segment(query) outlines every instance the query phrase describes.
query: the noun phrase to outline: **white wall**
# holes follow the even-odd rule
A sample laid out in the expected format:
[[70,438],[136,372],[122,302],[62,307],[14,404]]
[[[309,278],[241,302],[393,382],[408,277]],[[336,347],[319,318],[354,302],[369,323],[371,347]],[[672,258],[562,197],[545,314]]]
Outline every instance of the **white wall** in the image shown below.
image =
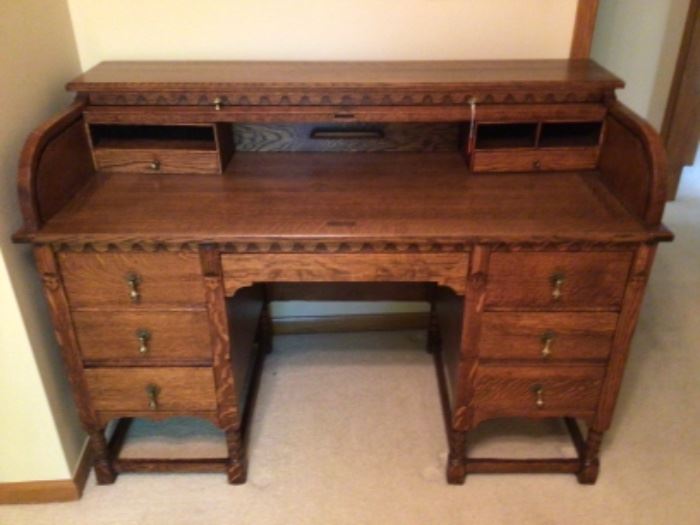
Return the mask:
[[66,0],[17,0],[0,2],[0,159],[0,483],[36,480],[69,479],[84,442],[58,353],[29,247],[12,245],[9,237],[21,224],[17,201],[16,178],[19,153],[25,139],[32,129],[70,101],[62,89],[64,82],[80,70]]
[[82,67],[88,68],[105,59],[225,59],[336,60],[514,58],[563,58],[568,56],[574,23],[577,0],[239,0],[122,0],[115,2],[88,0],[69,0]]
[[596,60],[623,78],[627,83],[627,87],[618,93],[620,100],[645,117],[659,130],[662,123],[689,4],[690,0],[608,0],[600,3],[591,56]]

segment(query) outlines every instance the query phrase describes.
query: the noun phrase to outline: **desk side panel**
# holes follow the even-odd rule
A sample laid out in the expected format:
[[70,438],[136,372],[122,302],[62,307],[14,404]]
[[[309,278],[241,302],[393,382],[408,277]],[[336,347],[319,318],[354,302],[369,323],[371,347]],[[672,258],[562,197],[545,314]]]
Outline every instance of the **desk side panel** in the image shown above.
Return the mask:
[[86,103],[80,98],[63,111],[39,127],[28,137],[21,155],[18,176],[18,188],[20,205],[24,221],[24,233],[34,233],[67,203],[94,173],[93,165],[87,138],[84,128],[82,114]]

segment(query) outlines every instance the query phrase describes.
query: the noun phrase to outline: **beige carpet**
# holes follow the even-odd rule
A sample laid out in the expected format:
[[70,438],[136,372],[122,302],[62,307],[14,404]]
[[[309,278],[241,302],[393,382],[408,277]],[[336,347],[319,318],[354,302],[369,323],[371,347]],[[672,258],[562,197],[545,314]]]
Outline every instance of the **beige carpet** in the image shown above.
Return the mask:
[[[434,371],[430,357],[424,351],[423,333],[389,333],[279,337],[265,368],[252,436],[249,482],[243,486],[229,486],[222,474],[122,475],[112,487],[97,487],[92,476],[80,503],[0,507],[0,524],[118,524],[122,525],[239,524],[500,524],[700,524],[700,427],[696,420],[700,413],[700,180],[691,188],[687,181],[680,200],[669,206],[665,222],[678,234],[675,244],[661,246],[647,296],[614,423],[603,444],[601,476],[596,486],[582,486],[570,475],[473,475],[459,488],[444,483],[446,449]],[[573,454],[572,448],[558,425],[493,423],[480,428],[472,451],[476,454],[512,453]],[[205,424],[178,420],[162,424],[140,425],[134,429],[134,441],[125,452],[133,455],[194,452],[215,455],[224,453],[219,433]]]

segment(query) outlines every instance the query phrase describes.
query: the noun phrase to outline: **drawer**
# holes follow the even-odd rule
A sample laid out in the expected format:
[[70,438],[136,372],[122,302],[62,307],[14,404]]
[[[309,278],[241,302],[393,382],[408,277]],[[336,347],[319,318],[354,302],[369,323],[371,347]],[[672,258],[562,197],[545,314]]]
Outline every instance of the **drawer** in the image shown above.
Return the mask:
[[594,169],[597,165],[598,153],[598,147],[589,148],[543,149],[528,149],[501,151],[476,151],[473,155],[472,168],[473,172],[514,172],[559,171]]
[[477,370],[474,395],[472,403],[477,411],[489,412],[495,416],[527,416],[531,415],[554,416],[590,412],[596,409],[604,375],[605,368],[601,366],[482,366]]
[[618,317],[617,313],[605,312],[596,313],[580,312],[544,313],[532,312],[524,313],[488,312],[483,314],[479,347],[479,357],[487,359],[518,359],[544,361],[575,360],[605,360],[609,355]]
[[497,252],[492,255],[489,265],[486,301],[486,308],[519,309],[620,309],[632,258],[632,252]]
[[100,148],[93,151],[96,169],[105,172],[156,173],[200,173],[205,174],[220,173],[219,154],[216,150],[210,151],[186,150],[151,149],[104,149]]
[[154,365],[165,362],[169,364],[210,364],[212,360],[208,315],[203,311],[144,312],[121,311],[114,312],[94,311],[78,311],[73,313],[73,319],[81,353],[84,360],[87,364],[111,361],[142,365]]
[[91,401],[96,411],[119,412],[168,412],[175,411],[192,412],[216,410],[215,388],[212,368],[101,368],[85,369],[85,375]]
[[198,255],[189,253],[118,253],[90,254],[65,252],[58,255],[63,279],[71,308],[140,309],[149,309],[185,308],[192,307],[203,308],[204,300],[204,290]]

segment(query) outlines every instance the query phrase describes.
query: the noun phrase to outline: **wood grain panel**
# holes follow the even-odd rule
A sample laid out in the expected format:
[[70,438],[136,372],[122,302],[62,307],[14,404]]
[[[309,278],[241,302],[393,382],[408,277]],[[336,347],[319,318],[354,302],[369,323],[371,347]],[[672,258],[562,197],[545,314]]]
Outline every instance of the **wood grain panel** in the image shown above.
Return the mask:
[[[201,411],[216,411],[216,402],[213,373],[211,368],[96,368],[84,370],[93,405],[97,411],[120,412],[141,411],[156,415],[161,411],[167,412],[172,411],[192,412]],[[157,409],[150,409],[147,389],[148,385],[156,385],[159,390],[157,397]]]
[[621,103],[617,102],[611,105],[606,124],[605,136],[601,150],[600,161],[601,178],[624,205],[648,226],[656,226],[660,224],[665,205],[668,180],[668,161],[660,138],[652,126]]
[[451,238],[453,242],[500,240],[595,240],[628,242],[649,239],[649,234],[598,179],[596,173],[535,173],[512,175],[469,174],[461,153],[250,153],[235,153],[224,177],[194,177],[183,174],[103,174],[46,225],[35,239],[46,241],[127,241],[139,239],[196,241],[280,242],[297,243],[311,238],[318,242],[368,241],[386,239],[396,242],[419,240],[430,243]]
[[434,282],[451,288],[458,294],[464,294],[468,261],[466,253],[442,253],[438,254],[259,254],[223,255],[222,260],[227,295],[231,295],[240,288],[258,282],[315,282],[336,281],[357,282],[380,281]]
[[[220,173],[220,160],[218,151],[151,149],[120,149],[96,148],[93,153],[97,169],[104,172],[130,173],[152,173],[156,172],[169,173],[211,174]],[[158,168],[154,169],[155,164]]]
[[[633,254],[629,252],[532,252],[502,253],[492,254],[488,280],[486,304],[487,308],[496,309],[520,308],[527,309],[592,309],[601,308],[618,309],[621,304]],[[561,294],[559,298],[555,298],[553,280],[556,275],[562,276],[564,280],[560,288]]]
[[[208,319],[204,311],[173,312],[127,311],[75,311],[72,316],[83,358],[87,365],[100,363],[109,364],[148,366],[163,364],[211,363],[212,359],[210,344]],[[149,335],[146,342],[147,352],[141,354],[138,333],[145,329]]]
[[341,123],[283,124],[235,124],[234,129],[236,151],[384,151],[388,152],[457,151],[459,143],[460,129],[458,124],[444,123],[427,123],[351,124]]
[[[90,308],[123,309],[204,308],[204,293],[198,256],[194,254],[184,253],[73,253],[65,252],[58,255],[70,304],[73,309]],[[130,273],[139,277],[138,292],[141,299],[136,303],[131,300],[127,277]]]
[[[583,312],[541,313],[537,312],[519,313],[502,313],[488,312],[483,315],[481,334],[479,345],[479,356],[483,359],[522,359],[542,361],[556,361],[574,359],[605,360],[609,355],[618,317],[616,313],[589,313]],[[545,340],[549,336],[553,339],[547,347],[551,354],[543,355]]]
[[21,152],[18,175],[18,193],[25,231],[37,231],[40,226],[66,204],[94,173],[87,139],[83,130],[82,115],[85,104],[84,97],[78,97],[73,104],[40,126],[29,135]]
[[503,151],[478,151],[473,154],[472,169],[476,172],[516,172],[549,171],[571,171],[593,169],[597,166],[598,152],[598,147],[583,148],[568,148],[540,150],[532,149],[523,149]]

